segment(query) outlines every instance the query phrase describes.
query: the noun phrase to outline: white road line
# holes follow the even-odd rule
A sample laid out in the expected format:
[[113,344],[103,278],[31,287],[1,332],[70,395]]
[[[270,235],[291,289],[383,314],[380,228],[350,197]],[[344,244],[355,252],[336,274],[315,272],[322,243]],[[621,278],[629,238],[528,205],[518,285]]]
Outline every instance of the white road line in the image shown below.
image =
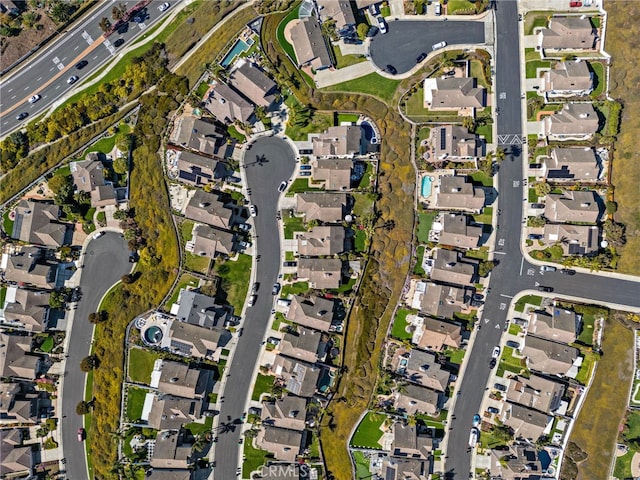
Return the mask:
[[501,297],[512,298],[514,297],[509,295],[504,294],[500,294]]
[[493,251],[494,255],[501,254],[501,255],[505,255],[508,253],[504,252],[494,251],[494,253]]
[[57,85],[56,88],[56,90],[60,88],[60,85]]
[[524,261],[524,257],[522,257],[521,261],[520,272],[520,276],[522,276],[523,268]]
[[42,79],[42,77],[40,77],[36,80],[39,81],[43,80]]
[[11,89],[8,89],[7,93],[9,93],[13,91],[13,88],[9,88]]
[[79,47],[79,45],[77,45],[74,49],[74,51],[78,49]]
[[16,97],[16,95],[13,95],[11,98],[11,100],[15,99]]

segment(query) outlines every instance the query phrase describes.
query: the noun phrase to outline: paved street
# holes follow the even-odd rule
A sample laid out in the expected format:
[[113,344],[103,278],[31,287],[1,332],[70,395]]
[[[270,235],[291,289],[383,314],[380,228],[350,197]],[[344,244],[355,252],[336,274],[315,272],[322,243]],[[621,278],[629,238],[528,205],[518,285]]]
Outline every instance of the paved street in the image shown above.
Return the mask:
[[405,73],[416,65],[416,59],[423,53],[430,53],[434,44],[444,41],[449,45],[485,44],[485,24],[481,21],[415,21],[401,20],[388,22],[388,34],[382,34],[378,33],[372,40],[370,48],[371,59],[375,65],[381,69],[385,69],[387,65],[392,65],[399,74]]
[[[103,64],[145,32],[158,21],[168,16],[178,2],[174,1],[170,10],[160,13],[157,7],[162,3],[158,0],[151,3],[146,9],[149,17],[141,24],[130,22],[126,30],[121,34],[116,32],[105,40],[98,25],[102,17],[111,17],[112,2],[106,2],[89,17],[74,27],[59,40],[16,73],[0,84],[0,136],[6,135],[42,112],[66,92],[79,85]],[[43,97],[36,103],[30,105],[27,100],[37,92]],[[79,71],[75,66],[82,59],[88,61],[88,65]],[[66,80],[73,75],[79,76],[80,80],[71,86]],[[27,117],[19,122],[15,116],[23,112],[29,113]],[[124,42],[122,46],[116,47],[112,44],[121,38]],[[126,2],[132,7],[136,2]]]
[[61,428],[63,452],[66,459],[67,479],[80,480],[88,478],[83,444],[77,441],[77,429],[82,426],[82,418],[76,414],[76,405],[84,398],[85,374],[79,368],[81,360],[89,354],[93,328],[87,319],[90,313],[95,312],[104,293],[125,274],[130,271],[131,265],[128,261],[129,250],[126,242],[119,234],[109,232],[97,239],[91,241],[87,247],[81,279],[81,287],[82,297],[77,306],[69,339],[62,393],[62,411]]
[[250,200],[256,206],[258,214],[254,219],[256,239],[255,240],[256,252],[261,258],[256,264],[255,281],[260,283],[257,301],[254,307],[246,309],[243,324],[243,334],[239,339],[231,364],[228,368],[229,377],[224,390],[224,401],[221,408],[219,423],[237,422],[234,430],[219,434],[219,441],[216,445],[215,457],[217,465],[214,471],[214,478],[222,480],[236,478],[235,474],[242,448],[238,443],[243,425],[239,420],[245,410],[252,391],[252,378],[261,348],[261,344],[269,323],[271,310],[274,304],[274,297],[271,293],[272,286],[276,282],[280,267],[280,240],[276,214],[279,196],[278,187],[282,180],[287,180],[292,176],[295,166],[295,154],[287,142],[278,137],[265,137],[257,140],[246,154],[243,162],[248,187],[251,191]]

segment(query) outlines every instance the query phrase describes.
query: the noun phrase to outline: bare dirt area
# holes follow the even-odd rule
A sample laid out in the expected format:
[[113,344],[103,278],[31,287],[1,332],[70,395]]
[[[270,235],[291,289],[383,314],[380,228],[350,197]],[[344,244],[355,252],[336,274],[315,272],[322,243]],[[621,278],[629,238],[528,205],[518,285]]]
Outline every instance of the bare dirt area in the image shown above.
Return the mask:
[[38,9],[34,11],[40,16],[34,28],[23,28],[18,35],[9,37],[3,36],[0,40],[0,70],[7,68],[56,31],[57,26],[46,14],[43,9]]

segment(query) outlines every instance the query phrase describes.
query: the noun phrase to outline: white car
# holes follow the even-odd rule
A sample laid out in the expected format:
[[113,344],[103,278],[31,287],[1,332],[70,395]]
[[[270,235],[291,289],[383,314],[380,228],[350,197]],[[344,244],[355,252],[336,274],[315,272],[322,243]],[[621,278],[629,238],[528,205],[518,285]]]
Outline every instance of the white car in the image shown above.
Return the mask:
[[496,359],[499,357],[500,353],[501,350],[499,346],[495,346],[492,352],[492,359]]
[[448,44],[444,41],[437,43],[432,46],[432,50],[435,50],[433,51],[446,47],[447,45]]
[[98,232],[93,235],[92,239],[95,239],[93,240],[100,238],[103,234],[104,236],[104,232]]
[[558,269],[556,267],[548,265],[543,265],[540,267],[540,271],[543,272],[554,272]]
[[257,216],[257,211],[255,205],[251,204],[250,206],[249,204],[249,212],[252,218]]
[[281,193],[285,191],[287,187],[287,183],[288,182],[284,181],[279,185],[278,190]]
[[37,94],[35,95],[34,95],[28,100],[31,104],[35,103],[39,100],[41,99],[41,95]]
[[67,83],[70,84],[74,84],[79,78],[79,77],[75,75],[73,76],[72,76],[67,79]]
[[164,12],[165,11],[170,7],[170,3],[166,2],[165,2],[159,6],[158,9],[160,12]]
[[377,17],[376,19],[380,33],[382,34],[386,34],[388,30],[387,31],[387,26],[386,22],[383,17]]
[[252,295],[249,299],[247,305],[247,307],[252,307],[254,306],[257,299],[257,295]]

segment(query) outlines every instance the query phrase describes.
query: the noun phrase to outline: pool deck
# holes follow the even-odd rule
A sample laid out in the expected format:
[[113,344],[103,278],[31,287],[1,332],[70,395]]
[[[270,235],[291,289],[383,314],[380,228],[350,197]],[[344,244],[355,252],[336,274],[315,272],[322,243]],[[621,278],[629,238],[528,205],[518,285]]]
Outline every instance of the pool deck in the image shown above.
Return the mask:
[[[436,196],[439,191],[440,177],[443,176],[450,176],[455,174],[455,170],[451,169],[444,169],[442,170],[437,170],[432,172],[426,171],[421,171],[418,173],[419,181],[417,187],[419,189],[418,194],[419,201],[426,203],[430,208],[430,205],[435,205]],[[433,177],[431,185],[431,190],[430,195],[426,197],[422,195],[422,178],[425,176]]]

